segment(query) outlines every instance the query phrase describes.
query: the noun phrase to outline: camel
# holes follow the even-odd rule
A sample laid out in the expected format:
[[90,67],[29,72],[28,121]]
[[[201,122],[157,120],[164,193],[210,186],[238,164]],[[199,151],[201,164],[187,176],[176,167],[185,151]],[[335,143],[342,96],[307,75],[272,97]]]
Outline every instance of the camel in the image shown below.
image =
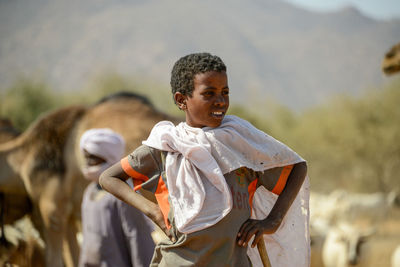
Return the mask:
[[[85,107],[69,107],[44,115],[35,122],[23,133],[10,141],[0,145],[0,189],[5,195],[14,194],[27,195],[32,203],[31,217],[35,228],[38,229],[46,245],[46,266],[63,266],[62,255],[63,241],[68,225],[65,221],[70,219],[69,203],[73,196],[62,190],[62,185],[73,181],[67,175],[63,155],[63,151],[74,123],[84,114]],[[79,253],[78,246],[73,244],[71,239],[67,244],[69,257],[65,259],[71,263],[73,256],[77,257]],[[52,192],[56,190],[61,192]]]
[[119,93],[105,98],[91,106],[75,106],[63,108],[46,114],[33,123],[26,131],[16,138],[6,143],[0,145],[0,191],[7,192],[26,192],[32,202],[32,221],[45,243],[46,267],[77,266],[79,255],[79,247],[76,237],[80,227],[80,209],[83,192],[88,183],[81,172],[81,167],[84,161],[79,148],[79,140],[83,132],[91,128],[97,128],[108,127],[124,136],[126,143],[126,154],[140,145],[142,140],[146,139],[155,123],[162,120],[173,120],[176,124],[177,120],[155,109],[146,98],[130,93]]
[[399,43],[395,45],[386,53],[384,58],[382,62],[382,69],[383,73],[387,75],[391,75],[400,72],[400,43]]

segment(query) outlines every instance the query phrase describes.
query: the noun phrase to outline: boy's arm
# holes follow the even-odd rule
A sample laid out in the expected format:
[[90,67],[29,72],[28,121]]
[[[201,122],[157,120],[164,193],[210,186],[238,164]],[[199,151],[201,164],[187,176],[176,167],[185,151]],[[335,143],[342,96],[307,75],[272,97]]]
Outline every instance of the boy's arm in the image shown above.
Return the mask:
[[242,225],[238,233],[238,245],[247,246],[247,244],[253,235],[255,235],[254,241],[252,243],[252,247],[254,247],[262,237],[263,234],[273,234],[278,228],[297,195],[303,183],[307,173],[307,167],[306,162],[301,162],[294,165],[292,170],[287,180],[286,185],[282,192],[278,197],[269,215],[263,220],[257,220],[249,219]]
[[125,182],[130,176],[125,173],[122,167],[120,161],[103,172],[100,177],[99,182],[102,188],[112,194],[119,199],[136,208],[142,212],[147,216],[155,223],[171,238],[171,236],[166,226],[160,209],[157,203],[155,203],[141,195],[133,191],[133,189]]

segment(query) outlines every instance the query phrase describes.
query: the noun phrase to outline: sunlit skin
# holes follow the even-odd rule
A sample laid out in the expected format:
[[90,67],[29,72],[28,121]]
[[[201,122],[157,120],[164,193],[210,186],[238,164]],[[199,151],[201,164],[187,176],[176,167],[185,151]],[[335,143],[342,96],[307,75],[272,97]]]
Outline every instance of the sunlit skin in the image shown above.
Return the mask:
[[174,95],[178,107],[186,113],[186,122],[189,126],[198,128],[209,127],[219,127],[229,107],[229,92],[228,81],[226,72],[209,71],[209,72],[196,74],[194,78],[194,89],[191,96],[184,95],[178,91]]

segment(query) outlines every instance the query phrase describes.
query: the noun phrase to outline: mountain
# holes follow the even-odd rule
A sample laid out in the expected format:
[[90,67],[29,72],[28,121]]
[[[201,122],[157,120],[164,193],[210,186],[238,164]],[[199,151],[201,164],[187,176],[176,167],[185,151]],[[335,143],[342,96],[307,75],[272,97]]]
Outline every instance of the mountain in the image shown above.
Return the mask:
[[0,87],[7,87],[20,74],[33,75],[40,74],[55,88],[62,90],[78,89],[103,70],[112,69],[120,73],[158,82],[167,86],[172,65],[179,57],[192,52],[207,51],[220,56],[227,64],[232,100],[250,106],[253,100],[275,99],[297,111],[323,102],[333,95],[340,93],[358,94],[368,87],[379,86],[387,80],[381,73],[380,64],[385,52],[400,39],[400,19],[380,21],[365,16],[352,7],[329,13],[320,13],[308,11],[279,0],[232,0],[228,1],[140,0],[0,0]]

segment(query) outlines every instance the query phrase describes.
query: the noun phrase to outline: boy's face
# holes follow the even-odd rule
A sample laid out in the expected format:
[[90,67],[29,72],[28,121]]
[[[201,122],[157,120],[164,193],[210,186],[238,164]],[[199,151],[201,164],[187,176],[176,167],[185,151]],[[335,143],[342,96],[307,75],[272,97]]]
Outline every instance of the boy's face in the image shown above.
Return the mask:
[[209,71],[211,72],[201,73],[194,76],[194,89],[192,93],[192,97],[180,94],[179,92],[175,93],[175,99],[181,109],[185,111],[186,115],[186,122],[189,126],[201,128],[206,126],[211,127],[218,127],[221,123],[229,107],[229,90],[226,72]]

